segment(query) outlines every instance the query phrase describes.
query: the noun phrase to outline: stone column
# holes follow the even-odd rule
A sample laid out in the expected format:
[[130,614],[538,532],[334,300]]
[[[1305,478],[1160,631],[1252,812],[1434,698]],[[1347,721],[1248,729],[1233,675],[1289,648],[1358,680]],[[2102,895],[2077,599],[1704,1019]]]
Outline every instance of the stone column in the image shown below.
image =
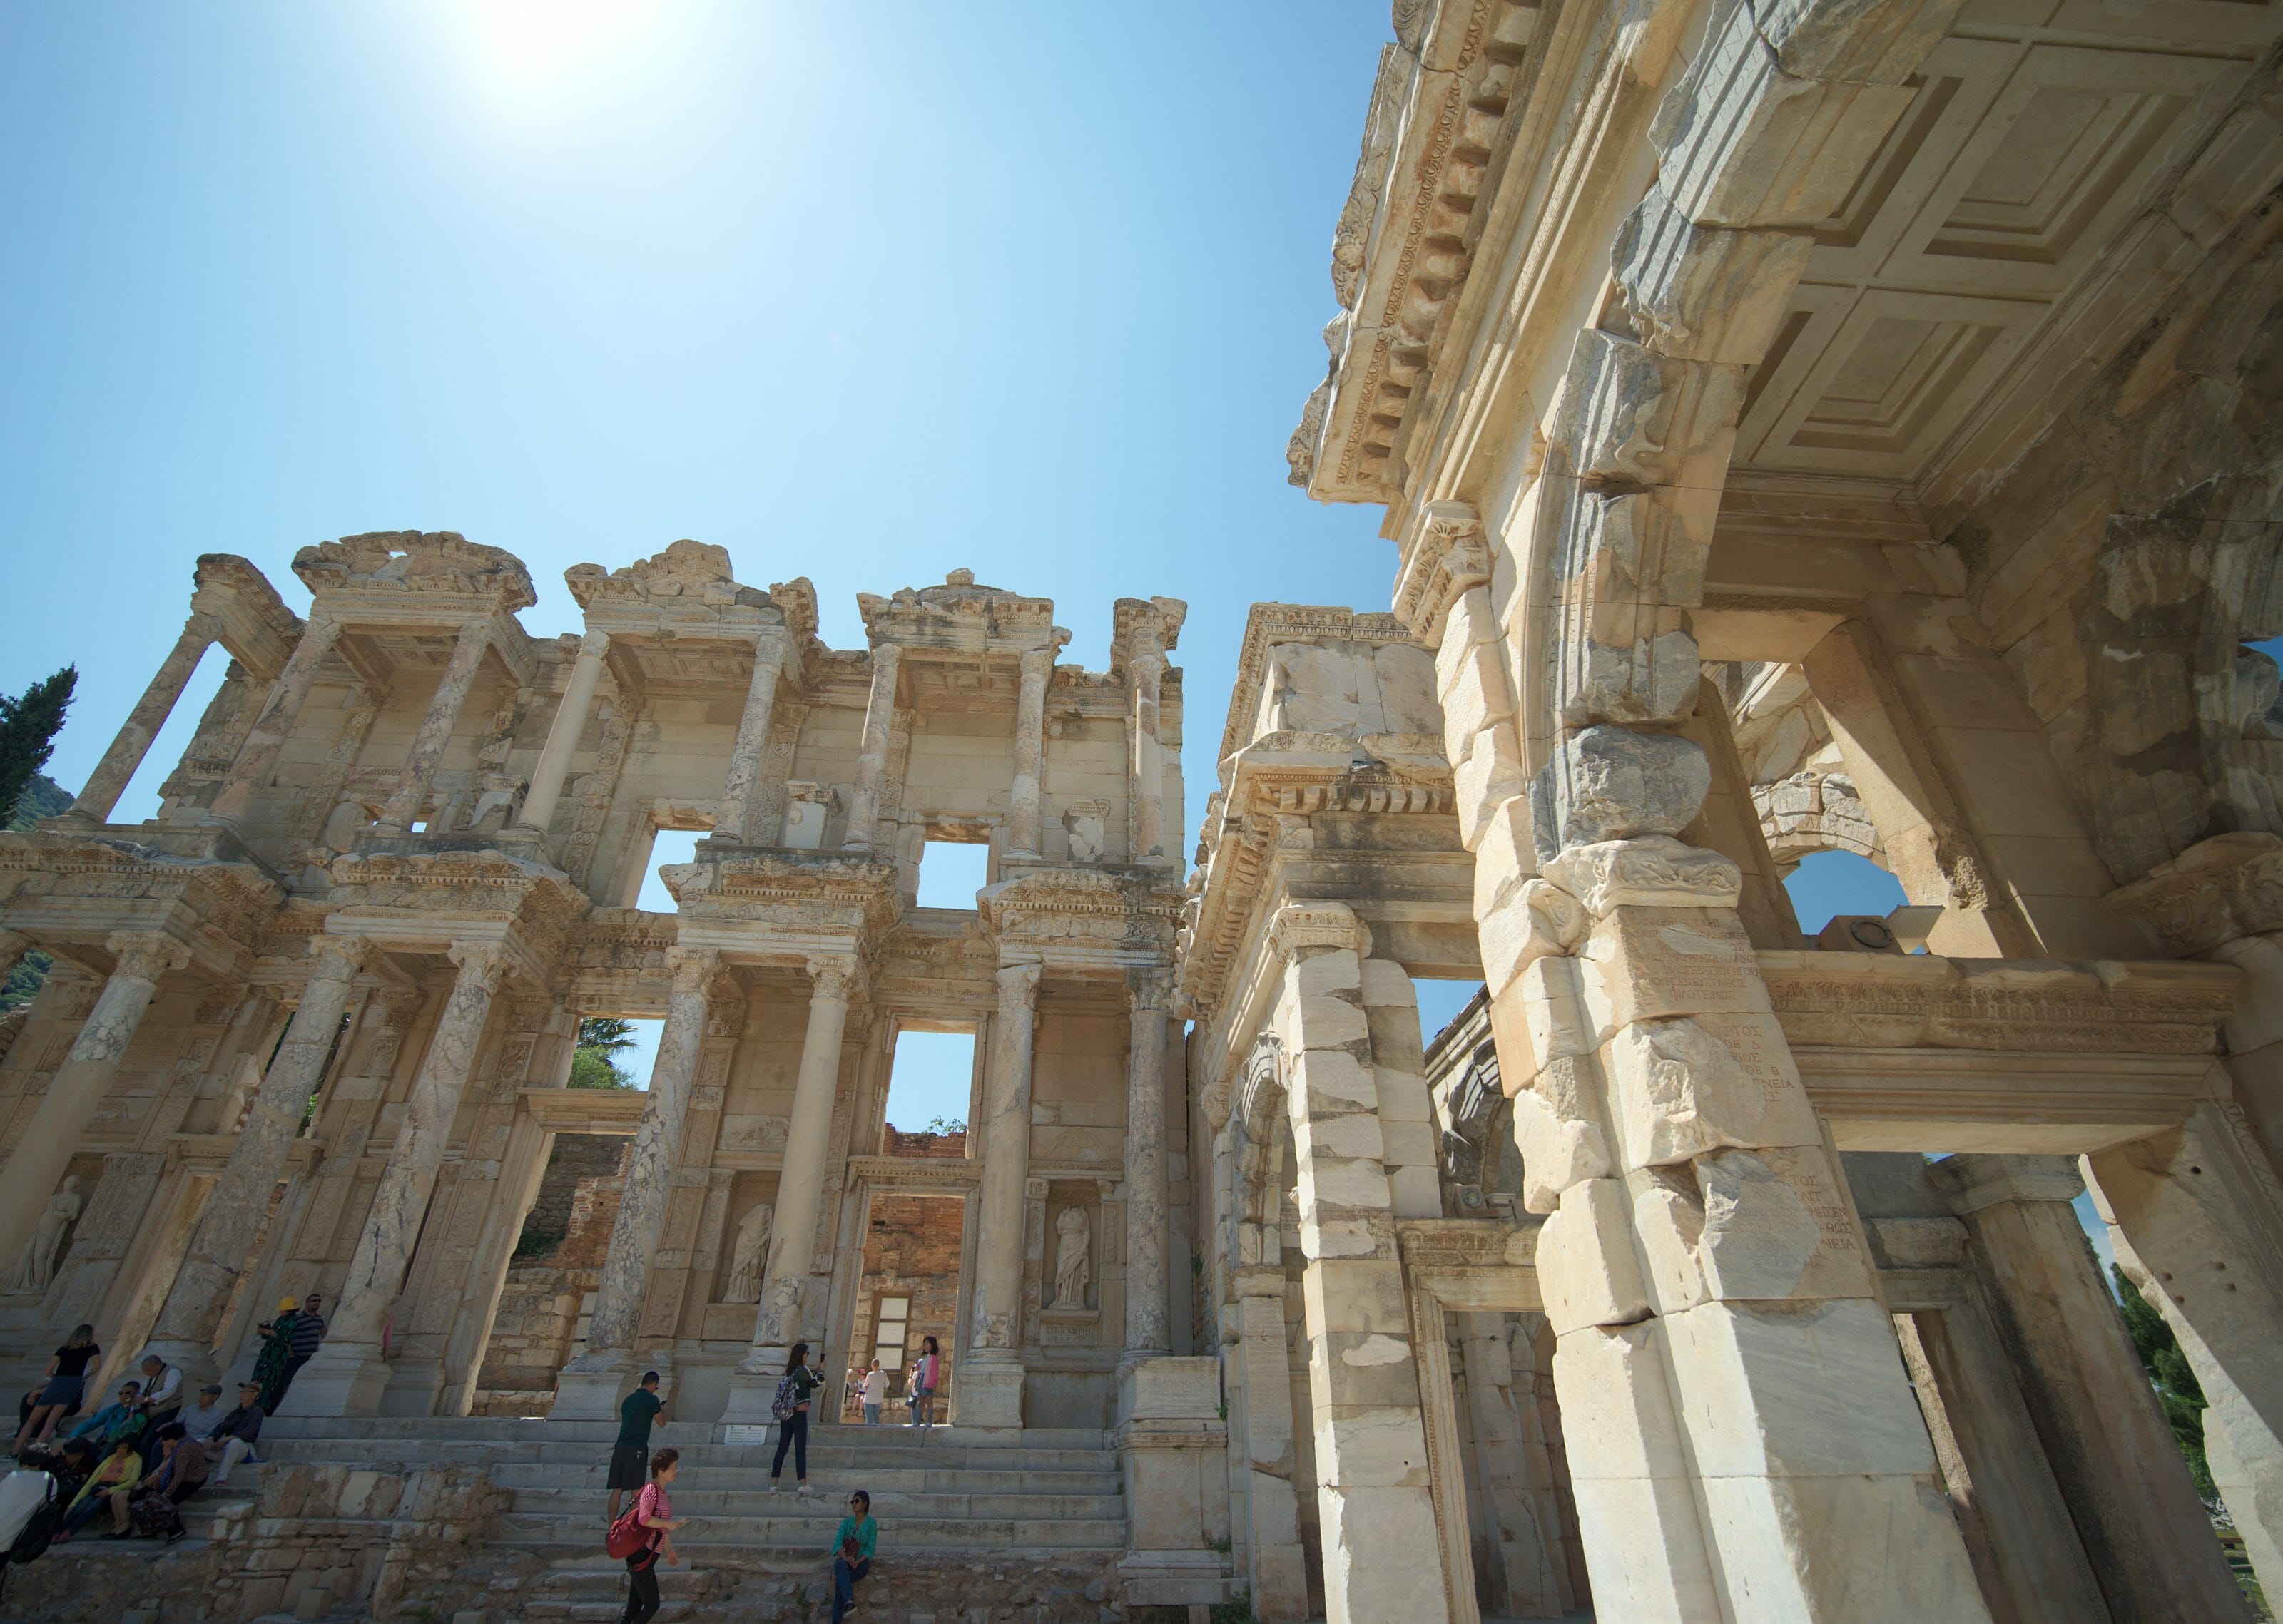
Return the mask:
[[0,1173],[0,1258],[12,1263],[28,1242],[83,1133],[114,1081],[121,1058],[136,1033],[163,974],[188,964],[191,950],[168,934],[139,932],[113,934],[105,944],[116,957],[115,967]]
[[893,642],[883,642],[872,649],[873,667],[855,779],[844,843],[845,849],[869,851],[884,781],[893,717],[900,647]]
[[0,929],[0,985],[4,985],[14,968],[33,945],[31,938],[19,932]]
[[806,966],[813,981],[807,1021],[772,1222],[752,1345],[735,1373],[725,1424],[766,1424],[775,1381],[783,1371],[791,1346],[800,1339],[803,1295],[814,1255],[823,1183],[851,988],[856,968],[853,958],[834,955],[812,958]]
[[604,633],[590,630],[583,637],[566,689],[553,719],[515,827],[542,836],[552,821],[603,669],[609,640]]
[[368,943],[362,936],[322,936],[314,946],[315,961],[290,1025],[253,1100],[251,1112],[238,1135],[152,1333],[150,1346],[198,1383],[214,1379],[214,1344],[240,1274],[254,1256],[256,1240],[271,1197],[335,1043]]
[[1132,844],[1132,861],[1146,862],[1164,859],[1163,758],[1160,738],[1160,688],[1167,661],[1152,641],[1145,652],[1137,652],[1128,661],[1128,673],[1132,689],[1129,724],[1131,749],[1130,768],[1134,787],[1134,826]]
[[1330,1624],[1375,1624],[1391,1619],[1444,1619],[1448,1612],[1414,1348],[1382,1140],[1380,1088],[1371,1062],[1358,922],[1348,908],[1334,904],[1283,907],[1270,928],[1271,948],[1285,960],[1274,1022],[1289,1061],[1287,1107],[1293,1133],[1313,1413],[1326,1613]]
[[1305,1562],[1298,1527],[1290,1364],[1286,1333],[1283,1276],[1281,1268],[1242,1270],[1236,1286],[1237,1342],[1231,1351],[1242,1388],[1242,1468],[1247,1473],[1248,1564],[1252,1610],[1262,1624],[1300,1624],[1309,1617]]
[[1031,961],[1003,965],[998,973],[998,996],[980,1139],[983,1162],[975,1255],[977,1274],[970,1355],[959,1376],[962,1426],[1021,1427],[1023,1371],[1020,1352],[1025,1237],[1025,1205],[1032,1116],[1032,1063],[1036,999],[1044,966]]
[[206,813],[207,820],[237,828],[252,811],[255,796],[269,783],[284,746],[313,684],[318,668],[338,639],[341,627],[331,617],[312,614],[245,738]]
[[1036,857],[1040,850],[1044,740],[1044,700],[1055,664],[1055,647],[1024,651],[1019,663],[1019,688],[1014,746],[1014,772],[1009,825],[1009,854]]
[[752,844],[758,831],[752,828],[762,762],[767,749],[776,695],[787,654],[783,630],[775,626],[765,629],[755,643],[753,669],[723,789],[714,833],[718,837],[740,845]]
[[675,948],[668,955],[674,985],[643,1114],[626,1169],[623,1195],[600,1278],[585,1351],[564,1367],[549,1417],[558,1419],[611,1419],[631,1383],[634,1344],[650,1271],[663,1230],[708,1014],[708,988],[720,967],[720,955],[714,950]]
[[1967,1227],[1975,1267],[1991,1288],[1991,1307],[2032,1417],[2110,1612],[2118,1619],[2187,1621],[2246,1618],[2247,1610],[2128,1334],[2084,1243],[2070,1203],[2084,1185],[2067,1158],[1960,1154],[1931,1166],[1928,1177]]
[[1170,1002],[1170,977],[1153,970],[1129,975],[1130,1000],[1127,1116],[1125,1138],[1126,1252],[1125,1343],[1127,1360],[1170,1352],[1165,1165],[1166,1111],[1165,1070],[1166,1012]]
[[66,814],[95,824],[107,821],[119,799],[179,698],[207,648],[222,635],[220,620],[207,613],[191,614],[179,638]]
[[2203,1417],[2211,1472],[2264,1587],[2283,1591],[2283,1361],[2275,1352],[2283,1343],[2283,1190],[2238,1110],[2212,1102],[2202,1106],[2175,1132],[2086,1157],[2082,1163],[2097,1207],[2110,1225],[2119,1265],[2170,1323],[2210,1405]]
[[279,1412],[286,1416],[336,1416],[375,1414],[390,1374],[381,1349],[381,1332],[403,1285],[468,1076],[475,1061],[495,991],[510,972],[511,952],[504,941],[454,944],[449,954],[458,968],[449,998],[436,1023],[320,1352],[299,1374]]
[[491,626],[487,619],[464,624],[401,772],[399,785],[386,804],[377,827],[386,832],[405,834],[418,818],[438,766],[456,729],[462,711],[491,639]]
[[1498,1313],[1465,1313],[1456,1316],[1461,1343],[1487,1562],[1481,1576],[1487,1583],[1493,1612],[1520,1618],[1561,1618],[1575,1608],[1551,1462],[1540,1426],[1535,1364],[1526,1334],[1516,1326],[1512,1343],[1507,1317]]

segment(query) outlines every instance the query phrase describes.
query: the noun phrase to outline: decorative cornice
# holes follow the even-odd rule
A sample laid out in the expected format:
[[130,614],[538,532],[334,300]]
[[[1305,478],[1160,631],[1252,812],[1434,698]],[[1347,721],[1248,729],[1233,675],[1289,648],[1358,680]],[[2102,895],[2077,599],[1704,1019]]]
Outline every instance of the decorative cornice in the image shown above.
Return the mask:
[[470,542],[457,532],[407,532],[357,534],[302,548],[294,558],[293,571],[314,593],[322,590],[406,594],[445,593],[492,599],[496,610],[508,615],[535,603],[535,594],[523,563],[503,549]]
[[2242,832],[2217,835],[2197,843],[2141,879],[2110,893],[2103,901],[2109,909],[2131,920],[2167,957],[2201,957],[2244,936],[2283,931],[2283,838],[2265,833]]
[[952,571],[942,586],[903,589],[888,597],[865,593],[857,594],[858,608],[872,646],[898,645],[909,649],[1018,652],[1040,647],[1058,647],[1068,641],[1070,633],[1053,625],[1053,600],[1028,597],[975,582],[971,570]]
[[1394,616],[1427,648],[1439,648],[1444,623],[1461,594],[1491,579],[1490,552],[1480,517],[1472,505],[1457,500],[1425,503],[1399,547],[1400,559],[1392,602]]
[[1337,641],[1375,647],[1418,641],[1393,614],[1356,611],[1344,607],[1261,602],[1251,605],[1238,656],[1237,672],[1220,748],[1223,781],[1227,782],[1227,763],[1251,738],[1251,730],[1266,679],[1270,649],[1281,643]]

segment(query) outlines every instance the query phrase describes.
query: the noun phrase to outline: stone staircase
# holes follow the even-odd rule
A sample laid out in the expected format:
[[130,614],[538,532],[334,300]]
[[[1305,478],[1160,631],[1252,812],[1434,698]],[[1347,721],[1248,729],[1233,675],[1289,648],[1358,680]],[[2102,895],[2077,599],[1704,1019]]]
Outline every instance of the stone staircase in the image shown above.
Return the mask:
[[[653,1433],[653,1446],[679,1449],[682,1464],[671,1494],[677,1516],[699,1519],[675,1537],[686,1583],[713,1558],[762,1572],[821,1563],[852,1491],[867,1489],[881,1528],[880,1551],[1008,1559],[1120,1551],[1127,1536],[1118,1457],[1101,1431],[1056,1430],[973,1434],[842,1425],[818,1428],[810,1441],[811,1496],[795,1494],[790,1458],[779,1492],[767,1489],[773,1445],[713,1443],[710,1426],[667,1425]],[[495,1519],[487,1539],[558,1564],[601,1558],[608,1494],[604,1482],[616,1423],[467,1418],[274,1419],[264,1427],[265,1455],[272,1461],[373,1466],[482,1465],[511,1496],[510,1509]],[[619,1595],[624,1572],[612,1567]]]

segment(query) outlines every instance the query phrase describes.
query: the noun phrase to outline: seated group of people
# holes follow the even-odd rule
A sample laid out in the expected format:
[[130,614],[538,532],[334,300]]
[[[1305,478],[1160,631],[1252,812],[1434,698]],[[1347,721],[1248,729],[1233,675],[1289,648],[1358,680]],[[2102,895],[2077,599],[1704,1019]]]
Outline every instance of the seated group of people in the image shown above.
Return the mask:
[[0,1502],[46,1496],[46,1484],[20,1479],[52,1478],[64,1514],[57,1539],[71,1539],[107,1507],[112,1516],[108,1537],[183,1537],[180,1504],[209,1481],[225,1486],[231,1468],[252,1456],[265,1413],[257,1382],[240,1384],[237,1406],[225,1410],[220,1384],[204,1386],[196,1405],[184,1406],[181,1371],[153,1353],[141,1360],[141,1379],[122,1383],[114,1400],[80,1418],[59,1443],[52,1441],[58,1426],[81,1406],[88,1371],[101,1358],[90,1326],[81,1325],[51,1359],[43,1387],[25,1395],[14,1449],[20,1469],[0,1485]]

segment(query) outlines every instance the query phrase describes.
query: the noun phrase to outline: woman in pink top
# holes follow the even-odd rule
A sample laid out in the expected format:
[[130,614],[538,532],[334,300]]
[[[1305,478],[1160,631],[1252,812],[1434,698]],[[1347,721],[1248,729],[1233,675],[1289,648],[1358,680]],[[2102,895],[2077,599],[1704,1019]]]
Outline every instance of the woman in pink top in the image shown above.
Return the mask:
[[913,1425],[924,1429],[931,1429],[933,1426],[933,1401],[939,1379],[939,1358],[937,1338],[931,1336],[924,1338],[922,1352],[913,1369],[910,1403]]
[[650,1461],[651,1480],[638,1494],[632,1513],[647,1533],[646,1544],[626,1560],[630,1577],[629,1597],[620,1624],[647,1624],[661,1607],[655,1566],[661,1557],[669,1565],[679,1565],[670,1535],[683,1523],[673,1517],[672,1505],[666,1490],[678,1472],[678,1449],[665,1448],[653,1452]]

